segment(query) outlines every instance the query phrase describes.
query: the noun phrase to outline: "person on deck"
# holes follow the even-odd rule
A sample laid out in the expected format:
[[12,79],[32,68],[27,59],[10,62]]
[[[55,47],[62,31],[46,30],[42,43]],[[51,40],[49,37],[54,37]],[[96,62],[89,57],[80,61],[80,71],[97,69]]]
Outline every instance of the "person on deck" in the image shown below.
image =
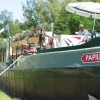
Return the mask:
[[88,30],[84,28],[84,26],[85,25],[81,24],[79,26],[80,31],[79,29],[78,35],[83,35],[84,37],[84,41],[87,42],[89,40],[88,35],[90,34]]

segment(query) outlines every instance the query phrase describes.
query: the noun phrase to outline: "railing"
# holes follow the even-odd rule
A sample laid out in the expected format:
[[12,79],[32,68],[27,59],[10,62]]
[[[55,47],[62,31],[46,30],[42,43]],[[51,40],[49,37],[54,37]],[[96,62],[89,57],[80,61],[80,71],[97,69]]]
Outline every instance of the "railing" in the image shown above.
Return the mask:
[[23,55],[22,55],[17,59],[10,65],[3,71],[0,73],[0,76],[4,73],[17,62]]

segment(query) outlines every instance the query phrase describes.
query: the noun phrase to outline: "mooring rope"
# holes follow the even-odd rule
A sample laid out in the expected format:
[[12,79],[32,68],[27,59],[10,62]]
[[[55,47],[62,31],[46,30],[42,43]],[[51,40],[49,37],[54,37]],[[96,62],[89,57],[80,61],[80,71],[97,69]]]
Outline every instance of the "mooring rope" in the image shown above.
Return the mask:
[[10,65],[3,71],[0,73],[1,76],[3,73],[4,73],[17,62],[23,55],[19,56],[21,57],[17,57],[19,58],[17,59]]

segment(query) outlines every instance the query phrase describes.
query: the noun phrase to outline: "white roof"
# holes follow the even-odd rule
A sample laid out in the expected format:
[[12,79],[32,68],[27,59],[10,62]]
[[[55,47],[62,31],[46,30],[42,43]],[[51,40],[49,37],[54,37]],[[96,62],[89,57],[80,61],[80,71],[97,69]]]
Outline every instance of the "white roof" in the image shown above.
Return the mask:
[[97,19],[100,19],[100,3],[90,2],[78,2],[76,3],[68,3],[68,4],[65,9],[70,12],[73,13],[74,13],[81,16],[90,17]]

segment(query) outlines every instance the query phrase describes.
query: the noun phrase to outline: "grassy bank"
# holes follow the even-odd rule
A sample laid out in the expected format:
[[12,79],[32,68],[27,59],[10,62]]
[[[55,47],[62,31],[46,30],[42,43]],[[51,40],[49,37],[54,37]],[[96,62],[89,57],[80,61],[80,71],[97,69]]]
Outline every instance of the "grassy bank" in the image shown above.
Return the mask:
[[0,92],[0,100],[19,100],[21,99],[13,98],[13,99],[5,93],[1,91]]
[[1,91],[0,92],[0,100],[12,100],[8,95]]

